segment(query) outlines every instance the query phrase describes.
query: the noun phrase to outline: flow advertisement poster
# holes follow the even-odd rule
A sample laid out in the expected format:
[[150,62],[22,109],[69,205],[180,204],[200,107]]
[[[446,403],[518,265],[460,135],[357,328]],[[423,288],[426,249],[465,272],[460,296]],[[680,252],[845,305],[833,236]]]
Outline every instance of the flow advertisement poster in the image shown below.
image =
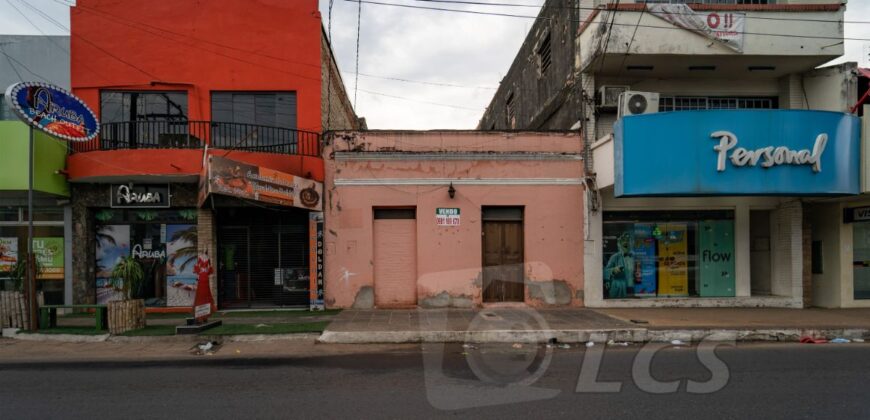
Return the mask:
[[639,223],[634,225],[633,234],[633,250],[635,265],[633,293],[636,296],[655,296],[657,287],[656,276],[656,242],[653,236],[653,225],[650,223]]
[[677,297],[688,296],[687,239],[687,226],[683,223],[671,223],[659,226],[662,231],[663,236],[659,241],[659,273],[658,292],[659,296],[668,296]]

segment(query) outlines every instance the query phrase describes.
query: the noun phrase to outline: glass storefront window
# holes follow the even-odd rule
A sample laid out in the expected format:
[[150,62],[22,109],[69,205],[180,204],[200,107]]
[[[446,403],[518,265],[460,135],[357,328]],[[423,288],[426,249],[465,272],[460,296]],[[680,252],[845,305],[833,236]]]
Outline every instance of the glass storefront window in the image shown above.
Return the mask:
[[862,299],[870,299],[870,222],[855,222],[853,226],[853,298],[857,300]]
[[113,269],[119,258],[131,256],[142,266],[145,276],[141,286],[131,291],[132,297],[144,299],[146,306],[192,306],[196,284],[193,266],[197,253],[197,209],[173,209],[167,210],[145,209],[96,209],[94,213],[96,228],[96,284],[97,302],[102,304],[122,297],[120,293],[120,282],[113,280]]
[[603,273],[605,298],[681,297],[713,297],[734,296],[734,233],[733,212],[725,211],[694,212],[688,211],[656,212],[608,212],[604,214],[603,237]]
[[[37,278],[37,290],[43,292],[46,304],[63,304],[64,276],[65,272],[64,247],[64,226],[52,226],[36,225],[34,229],[34,253],[36,257],[39,270]],[[27,250],[28,229],[26,224],[12,226],[0,226],[0,290],[21,290],[23,283],[21,271],[16,275],[17,263],[23,263]]]

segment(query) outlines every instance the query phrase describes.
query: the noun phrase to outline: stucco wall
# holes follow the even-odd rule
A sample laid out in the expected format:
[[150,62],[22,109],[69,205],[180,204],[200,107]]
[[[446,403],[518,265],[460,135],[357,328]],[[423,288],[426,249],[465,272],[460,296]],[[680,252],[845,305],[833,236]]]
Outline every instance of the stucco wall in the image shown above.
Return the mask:
[[[417,284],[417,304],[426,307],[482,305],[482,231],[481,208],[485,206],[522,206],[524,210],[524,252],[525,302],[530,305],[582,305],[583,204],[581,148],[578,136],[563,134],[519,134],[464,132],[378,132],[374,133],[341,133],[327,139],[324,153],[326,164],[325,237],[325,301],[329,307],[371,307],[375,285],[373,261],[373,209],[381,207],[416,207],[417,276],[406,280]],[[439,207],[461,208],[461,224],[457,227],[436,226],[435,209]],[[447,193],[450,181],[455,185],[455,198],[451,199]]]

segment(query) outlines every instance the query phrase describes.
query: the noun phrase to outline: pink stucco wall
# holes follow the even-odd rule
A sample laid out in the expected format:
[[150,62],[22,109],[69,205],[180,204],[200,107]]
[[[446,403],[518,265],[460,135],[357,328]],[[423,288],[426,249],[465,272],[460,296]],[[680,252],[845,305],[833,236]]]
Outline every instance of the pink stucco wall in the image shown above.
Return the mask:
[[[482,305],[482,206],[522,206],[524,210],[524,243],[525,303],[534,306],[557,305],[582,305],[583,274],[583,187],[579,182],[583,175],[580,136],[560,133],[442,132],[366,132],[362,133],[340,133],[327,138],[325,146],[325,300],[329,307],[371,307],[374,287],[373,209],[387,207],[416,207],[416,276],[409,276],[406,281],[416,283],[417,304],[425,307]],[[461,208],[461,224],[457,227],[436,226],[435,209],[439,207]],[[450,180],[454,182],[455,198],[450,199],[447,191]],[[402,185],[408,182],[427,185]]]

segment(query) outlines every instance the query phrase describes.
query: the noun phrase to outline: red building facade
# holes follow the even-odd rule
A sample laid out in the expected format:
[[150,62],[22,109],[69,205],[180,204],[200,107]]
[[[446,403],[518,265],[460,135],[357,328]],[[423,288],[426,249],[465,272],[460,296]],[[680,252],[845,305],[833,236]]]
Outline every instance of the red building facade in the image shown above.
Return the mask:
[[[311,260],[310,230],[321,209],[323,162],[320,156],[320,134],[327,129],[357,128],[357,121],[341,83],[322,25],[316,0],[282,1],[263,0],[161,1],[154,2],[81,0],[71,10],[71,79],[73,91],[97,112],[102,126],[98,140],[75,146],[67,165],[72,192],[75,245],[73,249],[74,301],[100,303],[117,298],[117,279],[112,270],[120,259],[131,256],[145,269],[146,277],[133,293],[154,308],[183,308],[192,298],[190,272],[195,255],[207,253],[217,262],[211,287],[221,308],[308,305]],[[333,108],[326,122],[324,103]]]

